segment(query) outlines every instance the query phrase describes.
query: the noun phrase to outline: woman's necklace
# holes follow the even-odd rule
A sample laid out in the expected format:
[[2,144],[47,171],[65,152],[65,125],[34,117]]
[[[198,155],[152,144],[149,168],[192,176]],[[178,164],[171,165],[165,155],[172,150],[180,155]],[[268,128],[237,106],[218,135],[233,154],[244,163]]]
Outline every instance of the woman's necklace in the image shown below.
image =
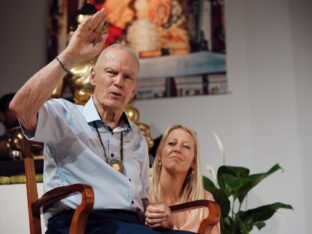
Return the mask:
[[113,159],[109,160],[107,156],[105,147],[99,132],[97,125],[93,121],[93,126],[95,127],[97,134],[98,137],[102,146],[104,153],[104,158],[107,164],[108,164],[117,171],[123,174],[125,173],[123,162],[123,132],[120,132],[120,160],[116,159]]

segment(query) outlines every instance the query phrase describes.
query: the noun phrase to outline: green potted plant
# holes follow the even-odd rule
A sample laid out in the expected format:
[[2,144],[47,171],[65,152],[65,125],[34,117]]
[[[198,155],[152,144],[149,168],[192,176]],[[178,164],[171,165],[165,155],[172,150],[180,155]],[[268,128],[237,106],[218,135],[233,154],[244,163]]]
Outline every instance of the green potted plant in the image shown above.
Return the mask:
[[250,190],[262,181],[262,180],[278,170],[282,169],[277,163],[274,166],[264,173],[250,174],[249,169],[243,167],[229,166],[220,166],[217,173],[217,182],[215,183],[207,177],[203,177],[205,189],[213,193],[216,202],[220,205],[221,211],[221,219],[220,221],[222,234],[245,234],[250,232],[256,226],[259,230],[265,226],[265,221],[272,217],[273,214],[280,208],[292,209],[291,205],[278,202],[247,210],[243,210],[242,207],[244,201]]

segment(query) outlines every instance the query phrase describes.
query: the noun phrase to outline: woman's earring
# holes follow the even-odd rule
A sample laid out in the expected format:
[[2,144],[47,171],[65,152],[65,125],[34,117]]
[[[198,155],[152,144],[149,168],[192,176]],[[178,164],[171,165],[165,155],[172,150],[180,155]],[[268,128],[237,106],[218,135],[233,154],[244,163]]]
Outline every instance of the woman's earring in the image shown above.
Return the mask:
[[162,165],[161,160],[158,160],[158,165],[161,166]]

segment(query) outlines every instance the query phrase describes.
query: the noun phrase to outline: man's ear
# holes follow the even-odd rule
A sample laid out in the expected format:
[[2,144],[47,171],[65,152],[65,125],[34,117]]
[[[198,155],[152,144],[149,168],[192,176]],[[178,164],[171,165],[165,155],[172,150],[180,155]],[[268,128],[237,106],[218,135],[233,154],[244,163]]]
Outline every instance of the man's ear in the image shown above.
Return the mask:
[[94,68],[91,68],[91,70],[89,76],[89,80],[91,84],[91,85],[95,86],[96,85],[96,81],[95,76],[96,78],[96,73]]

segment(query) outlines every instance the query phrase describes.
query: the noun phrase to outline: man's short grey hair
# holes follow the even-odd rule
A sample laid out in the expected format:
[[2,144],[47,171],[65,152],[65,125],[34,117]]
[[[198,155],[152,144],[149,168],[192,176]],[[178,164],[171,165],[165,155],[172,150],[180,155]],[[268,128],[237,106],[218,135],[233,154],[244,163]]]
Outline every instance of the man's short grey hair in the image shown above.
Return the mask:
[[131,48],[121,44],[116,43],[114,44],[113,44],[105,48],[100,55],[99,59],[97,59],[99,60],[97,61],[102,60],[102,59],[109,50],[114,49],[119,49],[127,51],[135,60],[138,66],[138,71],[139,69],[139,59],[136,53]]

